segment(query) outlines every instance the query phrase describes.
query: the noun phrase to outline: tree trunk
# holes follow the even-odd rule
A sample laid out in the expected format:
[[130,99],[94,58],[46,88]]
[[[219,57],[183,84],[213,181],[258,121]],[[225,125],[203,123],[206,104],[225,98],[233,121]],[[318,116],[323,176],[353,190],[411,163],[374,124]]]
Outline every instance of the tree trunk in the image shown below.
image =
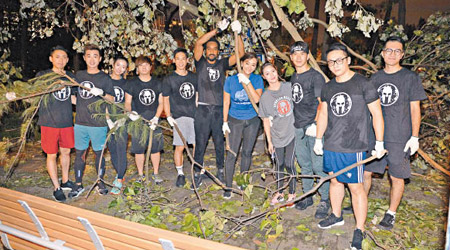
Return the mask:
[[387,0],[386,3],[386,11],[384,19],[384,23],[386,23],[391,19],[391,15],[393,3],[393,0]]
[[406,0],[399,0],[398,17],[398,23],[401,25],[405,26],[406,22]]
[[[318,44],[317,45],[318,39],[319,25],[315,25],[314,28],[312,40],[311,49],[311,53],[314,55],[316,55]],[[320,4],[320,0],[316,0],[315,3],[314,14],[314,18],[319,19],[319,12]]]

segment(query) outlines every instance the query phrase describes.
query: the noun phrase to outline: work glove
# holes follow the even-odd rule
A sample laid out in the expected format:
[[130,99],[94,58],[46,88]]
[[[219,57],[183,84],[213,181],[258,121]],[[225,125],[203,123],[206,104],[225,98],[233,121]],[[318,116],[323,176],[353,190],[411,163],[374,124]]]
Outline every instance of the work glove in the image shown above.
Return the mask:
[[5,95],[6,99],[10,101],[15,99],[17,98],[15,92],[7,92]]
[[228,17],[229,18],[225,18],[219,22],[217,24],[218,29],[219,33],[224,31],[225,30],[226,30],[230,23],[230,18]]
[[305,135],[312,137],[316,137],[316,135],[317,127],[315,123],[311,124],[307,129],[306,128]]
[[149,126],[150,124],[150,129],[155,130],[159,120],[159,117],[156,116],[154,117],[150,120]]
[[231,28],[233,32],[237,32],[238,34],[241,33],[242,29],[242,26],[238,20],[236,20],[231,23]]
[[247,78],[244,74],[240,73],[238,73],[238,79],[241,84],[243,84],[248,85],[250,82],[249,78]]
[[410,155],[412,155],[416,153],[419,148],[419,138],[414,136],[411,136],[411,137],[407,142],[404,148],[404,152],[407,152],[409,148],[410,150]]
[[380,159],[384,156],[384,152],[383,152],[385,148],[384,147],[384,142],[382,141],[376,141],[375,147],[374,151],[373,149],[371,153],[374,157],[374,155],[378,158],[376,159]]
[[132,112],[128,114],[128,116],[131,121],[135,121],[139,119],[140,117],[140,116],[136,111],[132,111]]
[[104,92],[103,90],[99,88],[93,87],[92,89],[91,87],[90,93],[95,96],[101,96],[105,93]]
[[228,122],[224,122],[222,128],[223,133],[225,136],[227,132],[230,133],[231,133],[231,131],[229,127]]
[[313,149],[316,155],[323,155],[323,146],[322,139],[316,138],[315,140],[315,144]]
[[121,118],[114,122],[114,126],[117,128],[119,128],[125,125],[126,121],[126,118]]
[[114,128],[115,124],[111,119],[109,119],[106,120],[107,122],[108,127],[110,130]]
[[167,120],[171,127],[174,127],[175,123],[176,125],[177,123],[173,117],[172,116],[168,116],[167,119]]

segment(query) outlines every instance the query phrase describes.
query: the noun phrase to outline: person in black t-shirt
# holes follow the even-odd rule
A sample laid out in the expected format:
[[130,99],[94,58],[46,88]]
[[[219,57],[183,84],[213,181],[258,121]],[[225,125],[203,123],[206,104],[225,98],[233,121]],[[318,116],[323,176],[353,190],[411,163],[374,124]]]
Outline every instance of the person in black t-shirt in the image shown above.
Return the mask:
[[[86,162],[86,154],[90,140],[95,154],[95,169],[99,171],[99,176],[103,178],[105,171],[105,160],[100,156],[106,140],[107,130],[107,126],[106,119],[100,119],[93,117],[93,112],[89,109],[89,105],[100,100],[102,96],[109,101],[114,102],[114,93],[110,77],[98,69],[102,58],[99,46],[89,44],[85,46],[83,59],[85,60],[88,69],[76,72],[76,79],[81,85],[90,89],[78,88],[76,104],[77,104],[74,130],[76,155],[74,166],[75,170],[76,184],[68,196],[71,198],[78,197],[84,190],[82,183]],[[97,191],[102,195],[106,195],[108,190],[103,182],[99,182],[97,186]],[[106,112],[106,105],[104,105],[102,111]]]
[[[176,124],[187,143],[193,145],[195,152],[195,136],[194,121],[195,107],[197,95],[197,76],[186,69],[188,56],[186,49],[178,48],[174,52],[174,61],[176,69],[173,73],[165,78],[163,84],[164,107],[168,122],[172,127]],[[175,146],[174,161],[178,176],[176,182],[176,187],[183,187],[185,184],[185,176],[183,170],[183,157],[184,145],[175,128],[173,130],[173,145]]]
[[402,39],[398,37],[390,37],[387,40],[381,54],[385,63],[385,68],[372,75],[371,80],[374,86],[377,90],[381,101],[383,116],[385,120],[385,146],[389,153],[381,159],[367,164],[364,175],[364,183],[365,189],[368,195],[371,185],[372,172],[384,174],[387,165],[389,165],[389,177],[391,182],[390,203],[389,207],[378,227],[387,230],[391,230],[395,222],[395,215],[398,207],[401,201],[404,190],[404,179],[411,177],[410,160],[410,155],[412,155],[419,149],[419,133],[421,120],[420,101],[427,98],[418,74],[402,67],[400,62],[404,55],[404,43]]
[[[229,26],[229,19],[225,19],[218,23],[218,28],[208,32],[199,38],[195,44],[194,51],[194,56],[198,81],[198,105],[195,114],[195,123],[196,149],[194,155],[194,160],[203,166],[204,155],[210,134],[212,133],[216,155],[217,178],[224,183],[224,139],[222,131],[223,111],[223,88],[227,70],[237,62],[236,54],[229,57],[219,59],[219,42],[213,37],[217,34],[224,31]],[[197,187],[202,184],[202,175],[199,173],[201,168],[195,167],[195,171],[194,180]],[[234,21],[231,25],[233,31],[240,33],[241,27],[239,21]],[[239,35],[238,46],[239,54],[241,57],[244,53],[244,48],[242,40]]]

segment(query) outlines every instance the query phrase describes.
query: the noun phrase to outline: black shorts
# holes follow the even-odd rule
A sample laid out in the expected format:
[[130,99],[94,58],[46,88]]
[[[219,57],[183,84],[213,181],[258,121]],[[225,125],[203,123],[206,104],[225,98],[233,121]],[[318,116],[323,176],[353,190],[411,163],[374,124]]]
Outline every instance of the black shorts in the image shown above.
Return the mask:
[[[410,152],[403,152],[406,143],[397,143],[385,142],[384,144],[385,148],[389,153],[380,159],[376,159],[366,164],[365,171],[373,172],[375,173],[384,174],[386,166],[389,166],[388,171],[389,175],[398,178],[402,179],[406,179],[411,177],[410,159]],[[369,153],[372,151],[370,149]]]
[[[141,143],[141,137],[133,137],[132,135],[132,143],[130,152],[136,154],[143,154],[147,151],[149,138],[147,135],[144,139],[145,143]],[[163,149],[163,136],[161,128],[160,129],[159,127],[154,130],[152,143],[151,154],[157,153],[162,151]]]

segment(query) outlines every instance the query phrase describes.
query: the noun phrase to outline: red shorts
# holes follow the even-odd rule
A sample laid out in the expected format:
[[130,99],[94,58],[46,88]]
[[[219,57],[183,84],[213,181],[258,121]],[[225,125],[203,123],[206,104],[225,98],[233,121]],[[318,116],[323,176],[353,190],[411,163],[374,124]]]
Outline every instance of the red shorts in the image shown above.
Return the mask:
[[59,147],[64,148],[74,148],[74,127],[59,128],[55,128],[51,127],[41,126],[41,146],[44,152],[48,154],[54,154],[58,153]]

